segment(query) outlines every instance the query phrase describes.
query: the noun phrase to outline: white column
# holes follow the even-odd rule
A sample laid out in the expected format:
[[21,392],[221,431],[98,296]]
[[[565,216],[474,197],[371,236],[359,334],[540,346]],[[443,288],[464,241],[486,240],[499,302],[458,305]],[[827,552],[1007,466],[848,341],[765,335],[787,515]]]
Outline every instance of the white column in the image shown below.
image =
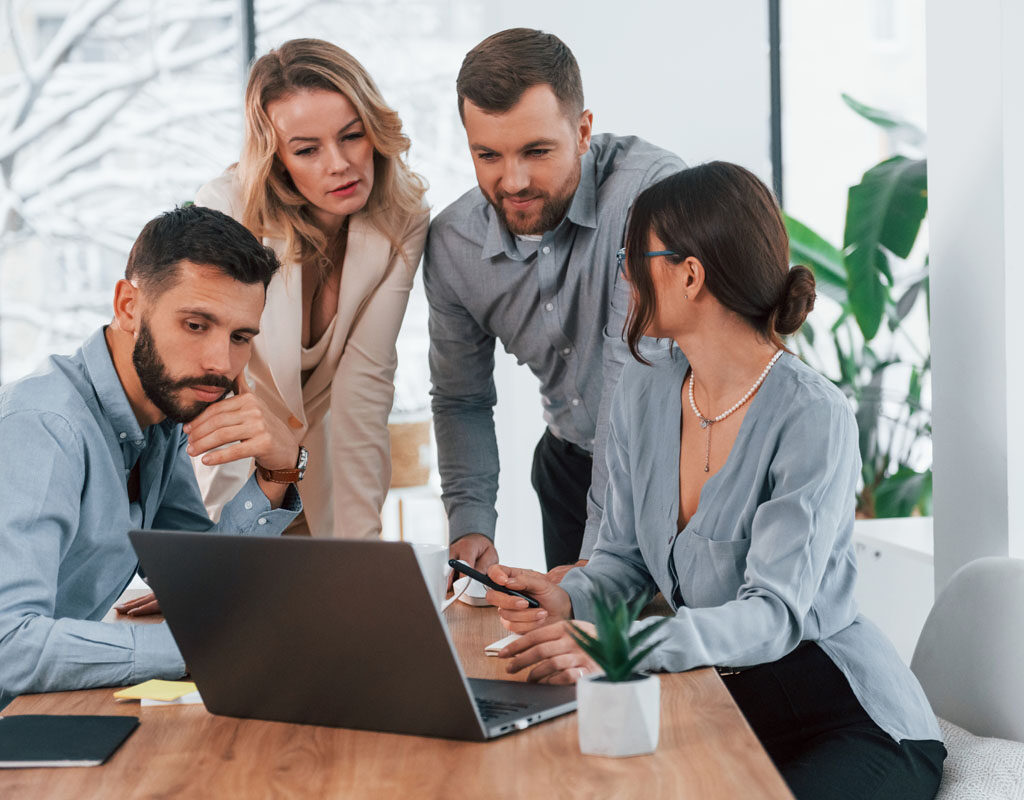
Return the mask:
[[1024,108],[1024,12],[1018,0],[977,0],[968,6],[957,0],[928,0],[927,15],[929,202],[932,285],[935,581],[939,591],[956,569],[976,558],[991,555],[1024,556],[1024,418],[1024,275],[1019,262],[1024,251]]

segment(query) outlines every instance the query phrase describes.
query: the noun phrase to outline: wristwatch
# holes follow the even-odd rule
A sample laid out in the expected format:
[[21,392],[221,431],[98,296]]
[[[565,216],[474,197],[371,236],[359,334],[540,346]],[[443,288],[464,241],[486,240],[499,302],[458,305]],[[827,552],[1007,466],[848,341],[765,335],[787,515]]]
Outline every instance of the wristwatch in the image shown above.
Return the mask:
[[257,463],[256,468],[257,475],[262,479],[269,482],[287,484],[296,483],[302,480],[304,476],[308,462],[308,450],[303,446],[299,444],[298,456],[296,467],[292,469],[282,469],[272,470],[264,468]]

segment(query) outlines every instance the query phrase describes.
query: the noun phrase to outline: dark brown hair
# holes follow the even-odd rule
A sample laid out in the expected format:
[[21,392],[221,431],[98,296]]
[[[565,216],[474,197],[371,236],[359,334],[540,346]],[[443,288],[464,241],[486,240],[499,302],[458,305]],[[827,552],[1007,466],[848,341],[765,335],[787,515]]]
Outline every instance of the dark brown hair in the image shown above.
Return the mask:
[[635,200],[626,239],[626,259],[633,292],[625,332],[630,351],[637,360],[648,363],[639,353],[637,344],[654,317],[656,298],[647,257],[649,233],[653,232],[675,255],[669,260],[677,264],[692,256],[701,262],[705,270],[705,284],[712,295],[724,306],[739,315],[766,340],[782,348],[781,338],[798,330],[815,303],[815,282],[812,272],[804,266],[789,267],[789,240],[776,200],[768,188],[749,171],[735,164],[716,161],[678,172],[645,189]]
[[265,290],[280,264],[273,250],[263,245],[249,230],[229,216],[213,209],[190,204],[161,214],[146,224],[132,246],[125,270],[125,279],[132,281],[153,297],[158,296],[176,282],[183,261],[214,267],[229,277],[246,284],[262,283]]
[[512,28],[491,35],[466,54],[456,84],[460,117],[464,118],[464,103],[466,99],[487,113],[504,113],[513,107],[527,89],[540,84],[550,85],[565,115],[574,121],[584,110],[584,97],[579,67],[570,49],[557,36],[537,30],[525,28]]

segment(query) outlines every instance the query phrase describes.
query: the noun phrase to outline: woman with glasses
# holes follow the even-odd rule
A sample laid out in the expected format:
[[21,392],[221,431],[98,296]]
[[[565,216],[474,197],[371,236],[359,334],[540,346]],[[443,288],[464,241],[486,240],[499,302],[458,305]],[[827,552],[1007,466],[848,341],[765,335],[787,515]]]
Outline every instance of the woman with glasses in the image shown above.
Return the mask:
[[[654,638],[662,640],[640,667],[671,672],[713,665],[797,798],[932,798],[938,788],[945,753],[937,723],[919,684],[881,632],[858,613],[853,594],[856,572],[852,535],[860,463],[855,418],[843,393],[786,349],[781,337],[799,330],[814,302],[814,278],[804,266],[788,268],[788,238],[773,196],[757,178],[739,166],[717,162],[682,171],[645,190],[635,201],[627,237],[625,269],[633,291],[626,335],[635,360],[625,367],[613,401],[608,444],[609,481],[600,536],[591,560],[555,585],[539,573],[499,566],[490,569],[493,579],[535,596],[542,608],[528,610],[524,601],[490,590],[507,628],[525,635],[502,652],[511,673],[529,668],[532,681],[570,683],[596,667],[568,635],[569,618],[590,632],[594,593],[629,599],[659,590],[675,613]],[[671,337],[678,347],[660,355],[645,355],[639,347],[642,336]]]
[[[276,250],[284,266],[268,288],[266,307],[248,371],[254,389],[289,426],[308,451],[308,473],[298,487],[305,511],[287,532],[353,538],[380,535],[380,510],[390,482],[391,468],[387,422],[393,399],[397,336],[424,244],[428,220],[424,183],[404,162],[410,144],[397,113],[388,106],[365,68],[347,52],[323,40],[301,39],[288,41],[253,63],[246,92],[244,145],[239,163],[200,190],[195,202],[229,213]],[[211,468],[197,461],[196,470],[209,511],[216,514],[254,467],[240,462]]]

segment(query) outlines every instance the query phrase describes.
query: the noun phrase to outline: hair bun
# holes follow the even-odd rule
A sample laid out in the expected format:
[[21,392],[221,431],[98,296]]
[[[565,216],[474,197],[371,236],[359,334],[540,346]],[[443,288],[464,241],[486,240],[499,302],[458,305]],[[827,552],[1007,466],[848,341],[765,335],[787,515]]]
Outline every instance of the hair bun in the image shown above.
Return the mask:
[[781,335],[789,335],[796,332],[803,324],[809,312],[813,309],[816,296],[814,275],[806,266],[795,265],[788,272],[780,300],[775,310],[774,330]]

